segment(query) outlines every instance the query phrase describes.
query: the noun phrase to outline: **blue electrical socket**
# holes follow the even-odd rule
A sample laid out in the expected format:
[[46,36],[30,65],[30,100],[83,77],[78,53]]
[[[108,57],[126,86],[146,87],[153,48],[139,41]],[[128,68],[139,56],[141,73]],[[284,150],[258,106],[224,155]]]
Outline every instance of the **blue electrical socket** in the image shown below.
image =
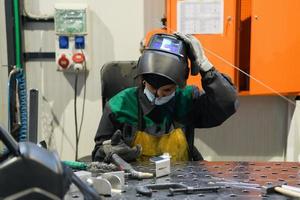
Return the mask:
[[84,36],[75,36],[75,48],[78,49],[84,49],[85,47],[85,40]]
[[59,36],[59,48],[62,49],[68,49],[69,47],[69,40],[68,36]]

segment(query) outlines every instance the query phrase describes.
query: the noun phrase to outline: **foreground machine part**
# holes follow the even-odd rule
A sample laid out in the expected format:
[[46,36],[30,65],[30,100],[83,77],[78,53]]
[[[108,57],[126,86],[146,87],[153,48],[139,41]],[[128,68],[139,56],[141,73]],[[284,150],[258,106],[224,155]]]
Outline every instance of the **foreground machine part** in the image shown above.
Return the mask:
[[37,200],[41,199],[45,200],[50,199],[54,200],[63,199],[64,196],[69,189],[70,184],[73,182],[80,190],[86,199],[100,199],[97,193],[80,180],[69,168],[62,164],[57,154],[49,151],[34,144],[29,142],[25,142],[17,143],[0,125],[0,141],[2,141],[6,147],[5,152],[1,155],[0,170],[0,199],[33,199]]

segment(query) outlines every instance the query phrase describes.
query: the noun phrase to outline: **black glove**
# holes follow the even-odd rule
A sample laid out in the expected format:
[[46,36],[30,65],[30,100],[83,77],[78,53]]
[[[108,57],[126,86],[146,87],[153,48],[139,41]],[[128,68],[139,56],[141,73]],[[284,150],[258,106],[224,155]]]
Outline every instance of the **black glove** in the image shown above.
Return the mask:
[[191,73],[192,75],[196,75],[200,72],[198,71],[206,72],[210,70],[213,66],[207,58],[204,53],[203,47],[202,46],[198,39],[196,38],[192,35],[186,35],[179,32],[178,32],[174,34],[182,40],[183,40],[187,48],[188,54],[188,56],[191,62]]
[[137,145],[133,147],[129,147],[122,139],[122,134],[120,130],[117,130],[113,135],[111,139],[103,142],[103,149],[106,156],[104,160],[107,162],[108,161],[110,161],[111,155],[115,153],[116,154],[126,161],[129,162],[136,160],[141,153],[142,149],[140,145]]

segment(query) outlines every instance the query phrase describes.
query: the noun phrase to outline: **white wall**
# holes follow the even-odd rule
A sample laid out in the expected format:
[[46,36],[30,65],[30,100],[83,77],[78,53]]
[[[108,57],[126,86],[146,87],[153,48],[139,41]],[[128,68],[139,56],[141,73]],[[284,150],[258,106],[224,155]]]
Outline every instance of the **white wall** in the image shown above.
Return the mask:
[[[92,29],[90,33],[92,38],[92,67],[89,72],[85,87],[83,76],[79,77],[78,118],[80,122],[84,92],[86,87],[86,98],[83,123],[81,132],[79,157],[90,154],[94,144],[93,140],[101,114],[100,69],[104,63],[114,60],[137,60],[139,55],[139,43],[146,31],[157,27],[164,11],[164,0],[133,0],[129,1],[111,0],[77,0],[72,2],[87,2],[91,10],[91,21]],[[294,108],[278,96],[242,96],[240,100],[240,107],[237,113],[221,126],[209,129],[197,130],[195,143],[207,160],[285,160],[286,157],[290,160],[298,160],[297,143],[294,139],[299,137],[297,125],[299,122],[298,118],[293,117]],[[65,74],[56,71],[56,65],[52,62],[39,62],[35,61],[26,63],[27,73],[27,89],[36,88],[40,91],[39,108],[39,139],[47,142],[51,149],[57,150],[63,160],[74,159],[75,140],[74,111],[73,107],[74,99],[74,76],[70,74]],[[54,51],[54,37],[53,26],[45,23],[25,26],[25,41],[26,51]],[[27,9],[36,14],[52,14],[54,2],[71,2],[66,0],[55,1],[49,0],[25,0]],[[0,120],[1,124],[7,124],[7,107],[6,94],[7,68],[0,66],[0,103],[1,107]],[[5,34],[1,33],[0,38],[0,58],[1,64],[5,64],[6,60],[5,51],[1,53],[6,47]],[[287,137],[289,130],[289,147],[290,156],[286,156]],[[3,1],[1,1],[0,21],[3,21]],[[291,118],[293,128],[289,128]],[[2,31],[4,25],[0,23]]]
[[144,3],[144,28],[145,32],[151,31],[154,28],[158,28],[162,27],[161,19],[164,17],[165,17],[165,9],[164,0],[145,0]]
[[[77,100],[78,116],[78,124],[80,125],[84,93],[84,89],[86,86],[86,96],[83,122],[79,145],[80,149],[79,153],[79,157],[90,154],[94,145],[93,139],[96,131],[101,114],[100,69],[104,63],[115,60],[137,60],[139,56],[139,43],[144,35],[144,30],[143,1],[137,0],[127,1],[107,0],[91,0],[87,1],[71,1],[74,2],[84,2],[88,3],[90,10],[91,22],[90,20],[92,48],[90,63],[92,63],[92,67],[88,74],[86,84],[84,87],[84,76],[80,75],[78,87],[80,92]],[[34,88],[38,89],[40,93],[39,118],[39,133],[40,140],[45,139],[51,149],[56,149],[63,159],[74,159],[75,139],[74,110],[74,82],[75,78],[73,74],[65,74],[56,71],[55,63],[51,62],[37,62],[33,61],[26,64],[27,68],[27,89]],[[53,27],[43,23],[26,26],[25,41],[26,51],[54,51],[54,36]],[[26,1],[26,8],[32,13],[46,13],[51,14],[53,10],[54,1],[33,1]],[[55,1],[58,2],[71,2],[69,1]]]
[[240,106],[236,114],[226,121],[220,126],[209,129],[198,129],[196,134],[195,143],[204,156],[206,160],[239,160],[243,161],[248,160],[254,160],[283,161],[285,158],[285,153],[288,127],[287,126],[290,113],[288,111],[289,104],[282,98],[275,96],[239,96]]
[[288,109],[288,113],[290,113],[289,126],[287,141],[286,157],[286,161],[300,161],[300,115],[300,103],[299,98],[297,98],[296,103],[296,107],[289,105]]

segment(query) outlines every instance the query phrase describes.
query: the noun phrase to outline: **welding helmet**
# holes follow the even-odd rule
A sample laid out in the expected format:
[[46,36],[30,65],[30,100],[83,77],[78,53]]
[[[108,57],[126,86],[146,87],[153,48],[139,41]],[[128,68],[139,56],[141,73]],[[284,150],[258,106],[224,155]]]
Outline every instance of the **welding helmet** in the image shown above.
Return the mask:
[[157,75],[166,78],[180,87],[184,87],[186,85],[186,81],[188,77],[189,70],[188,65],[186,49],[183,41],[177,38],[176,36],[168,34],[154,34],[150,40],[148,47],[145,48],[138,62],[137,69],[137,76],[141,76]]

